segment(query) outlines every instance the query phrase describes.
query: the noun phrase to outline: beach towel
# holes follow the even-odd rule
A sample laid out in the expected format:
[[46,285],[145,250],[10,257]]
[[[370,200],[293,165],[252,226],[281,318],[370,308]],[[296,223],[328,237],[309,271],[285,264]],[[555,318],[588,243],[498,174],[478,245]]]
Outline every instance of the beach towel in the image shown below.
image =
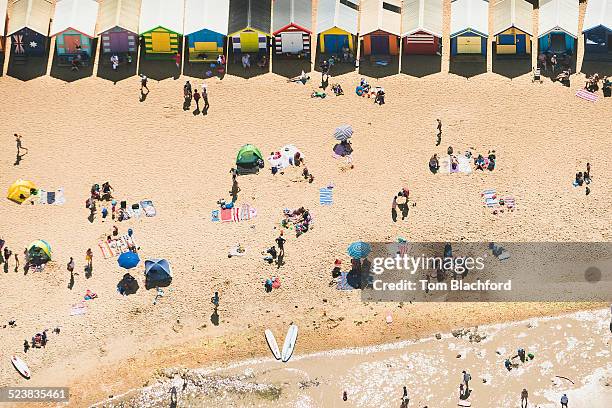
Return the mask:
[[509,196],[504,198],[504,202],[507,208],[510,209],[514,209],[516,206],[515,199],[513,196]]
[[154,205],[153,204],[152,200],[142,200],[144,201],[140,201],[140,205],[146,217],[152,217],[156,216],[156,209]]
[[339,278],[336,288],[339,290],[351,290],[355,289],[359,287],[358,276],[349,272],[341,272]]
[[84,303],[83,302],[79,302],[79,303],[72,305],[70,312],[70,316],[82,315],[87,313],[87,309]]
[[214,222],[219,222],[220,220],[220,210],[213,210],[211,213],[211,221]]
[[255,218],[257,214],[257,210],[249,205],[245,204],[240,207],[236,207],[229,209],[220,209],[220,222],[237,222],[249,220]]
[[594,102],[598,100],[598,95],[589,91],[585,89],[579,89],[581,90],[577,91],[576,96],[582,99],[592,102]]
[[63,205],[65,202],[64,192],[64,188],[59,188],[54,191],[48,191],[41,189],[39,191],[39,203],[45,205]]
[[498,206],[498,200],[496,192],[496,190],[492,189],[487,189],[489,190],[484,190],[481,195],[484,201],[484,205],[489,208],[493,208],[497,206]]
[[110,243],[106,241],[100,241],[98,244],[104,259],[107,259],[119,256],[121,253],[128,252],[130,246],[136,247],[134,239],[128,235],[125,235],[112,240],[111,239]]
[[329,188],[321,188],[320,191],[320,205],[332,205],[333,203],[333,190]]

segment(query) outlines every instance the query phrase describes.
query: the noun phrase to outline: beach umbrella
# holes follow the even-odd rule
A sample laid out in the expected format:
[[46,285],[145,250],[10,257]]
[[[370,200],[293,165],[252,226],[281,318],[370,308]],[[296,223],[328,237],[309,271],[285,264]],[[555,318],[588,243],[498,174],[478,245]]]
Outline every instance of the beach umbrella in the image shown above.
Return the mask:
[[350,244],[347,250],[348,255],[352,258],[357,259],[365,258],[371,251],[371,248],[369,244],[362,241],[358,241]]
[[130,251],[123,253],[119,256],[118,261],[119,266],[126,269],[130,269],[136,267],[140,261],[139,255],[131,251]]
[[349,125],[343,125],[335,129],[334,135],[334,139],[341,141],[345,141],[352,137],[353,133],[352,127]]
[[28,247],[28,255],[30,259],[35,259],[40,260],[43,262],[48,262],[51,258],[52,252],[51,247],[48,242],[42,240],[38,240],[31,243]]
[[21,204],[36,191],[36,187],[34,183],[30,181],[24,180],[18,180],[9,187],[7,195],[8,199],[16,203]]

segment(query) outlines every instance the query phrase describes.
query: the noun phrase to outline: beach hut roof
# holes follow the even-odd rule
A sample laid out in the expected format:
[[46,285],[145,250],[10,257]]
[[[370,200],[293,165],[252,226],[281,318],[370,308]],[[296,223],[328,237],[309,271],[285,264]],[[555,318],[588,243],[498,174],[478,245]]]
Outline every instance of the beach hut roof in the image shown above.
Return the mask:
[[356,36],[358,32],[360,0],[319,0],[318,4],[317,21],[317,34],[321,33],[333,28],[338,28]]
[[139,34],[144,34],[157,28],[162,27],[177,34],[183,34],[184,3],[183,0],[142,0],[140,15]]
[[533,5],[525,0],[498,0],[493,6],[493,11],[494,15],[493,22],[493,34],[496,35],[507,30],[508,29],[514,27],[532,36],[532,31],[533,21],[532,17]]
[[305,30],[310,33],[312,32],[312,0],[275,0],[273,8],[273,30],[275,34],[281,31],[292,24]]
[[488,9],[489,5],[488,0],[453,0],[451,4],[451,37],[455,37],[467,31],[471,31],[479,34],[484,37],[488,37]]
[[230,0],[229,25],[229,30],[230,36],[247,28],[258,31],[269,36],[271,32],[271,0]]
[[361,35],[365,35],[379,30],[399,36],[401,28],[401,0],[362,0],[360,10],[360,25],[359,30]]
[[54,36],[69,29],[72,29],[92,38],[95,36],[95,31],[99,5],[95,0],[59,0],[56,4],[50,32],[50,36]]
[[608,30],[612,30],[612,2],[609,0],[589,0],[587,6],[583,27],[583,32],[585,32],[600,26],[606,27]]
[[423,31],[441,38],[443,29],[443,0],[403,0],[402,9],[402,37],[407,36],[420,31]]
[[4,36],[6,19],[7,10],[7,6],[8,0],[0,0],[0,37]]
[[576,38],[578,34],[579,6],[578,0],[541,0],[539,4],[539,32],[538,37],[546,35],[552,31],[562,31]]
[[185,5],[185,25],[184,32],[186,36],[202,30],[209,30],[226,36],[228,34],[229,16],[229,10],[230,0],[186,0]]
[[111,29],[117,27],[127,30],[134,33],[137,33],[139,28],[139,23],[141,0],[102,0],[100,3],[100,11],[98,19],[98,35]]
[[12,5],[11,14],[8,27],[8,35],[11,35],[20,30],[27,28],[46,36],[49,32],[49,25],[53,12],[53,5],[51,1],[47,0],[16,0]]

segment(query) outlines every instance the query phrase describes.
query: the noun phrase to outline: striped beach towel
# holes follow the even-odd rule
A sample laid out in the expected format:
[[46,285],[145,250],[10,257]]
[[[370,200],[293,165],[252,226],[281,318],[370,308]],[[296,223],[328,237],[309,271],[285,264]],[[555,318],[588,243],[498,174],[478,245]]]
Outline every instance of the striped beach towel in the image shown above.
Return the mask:
[[333,190],[329,188],[321,188],[320,191],[320,204],[323,205],[332,205],[333,203]]
[[484,201],[484,205],[489,208],[492,208],[497,206],[498,204],[498,200],[496,192],[496,190],[492,189],[487,189],[489,190],[484,190],[481,195],[482,195]]
[[65,202],[64,192],[64,188],[59,188],[55,191],[48,191],[41,189],[39,191],[39,203],[45,205],[63,205]]
[[515,199],[513,196],[509,196],[504,198],[504,202],[507,208],[512,210],[513,209],[516,207]]
[[220,222],[237,222],[249,220],[255,218],[257,214],[257,210],[249,205],[245,204],[238,208],[236,207],[229,209],[220,209]]
[[598,95],[589,91],[585,89],[581,89],[576,92],[576,96],[582,99],[592,102],[594,102],[598,100]]
[[136,247],[133,237],[128,236],[127,234],[116,239],[111,240],[110,242],[104,241],[100,241],[98,244],[104,259],[107,259],[119,256],[122,253],[128,252],[130,246]]

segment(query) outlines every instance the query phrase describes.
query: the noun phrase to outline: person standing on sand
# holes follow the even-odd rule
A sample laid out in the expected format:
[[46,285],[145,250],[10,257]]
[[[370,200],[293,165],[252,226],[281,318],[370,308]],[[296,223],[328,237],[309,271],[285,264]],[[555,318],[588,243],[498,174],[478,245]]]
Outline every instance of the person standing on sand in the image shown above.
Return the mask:
[[398,205],[397,200],[397,196],[394,196],[392,203],[391,213],[393,222],[396,222],[397,220],[397,207]]
[[284,258],[284,244],[286,241],[286,240],[283,236],[283,231],[280,231],[280,233],[279,237],[276,238],[276,243],[279,248],[279,255],[277,255],[281,258]]
[[149,93],[149,89],[147,85],[148,79],[146,75],[142,74],[140,75],[141,81],[140,80],[141,84],[140,90],[143,95],[143,89],[147,89],[147,93]]
[[173,58],[175,62],[177,69],[180,69],[181,58],[181,54],[177,52],[175,56]]
[[442,123],[440,119],[436,119],[437,123],[437,137],[436,146],[438,146],[441,144],[442,128]]
[[15,265],[14,272],[17,273],[18,271],[19,265],[20,265],[17,253],[14,254],[15,261]]
[[207,87],[206,83],[203,83],[202,86],[202,94],[201,94],[203,101],[204,104],[203,109],[202,111],[204,115],[207,115],[208,111],[210,105],[209,104],[208,98]]
[[74,262],[73,257],[70,257],[70,259],[67,265],[67,269],[70,273],[70,278],[68,286],[68,289],[71,290],[74,286],[74,280],[75,282],[74,275],[74,269],[75,265]]
[[524,388],[521,393],[521,408],[527,408],[528,404],[528,391]]
[[402,402],[401,407],[403,408],[407,408],[409,403],[409,400],[407,388],[406,386],[403,386],[403,395],[401,399]]
[[561,408],[568,408],[568,398],[566,394],[563,394],[563,395],[560,400],[561,406]]
[[464,370],[463,372],[462,370],[463,377],[463,381],[465,385],[466,393],[469,389],[469,382],[471,379],[471,375]]
[[91,273],[93,268],[93,253],[90,247],[88,249],[86,252],[86,260],[87,264],[86,267],[89,273]]
[[197,89],[196,89],[193,94],[193,98],[196,104],[196,111],[199,112],[200,110],[199,103],[200,99],[200,95]]

